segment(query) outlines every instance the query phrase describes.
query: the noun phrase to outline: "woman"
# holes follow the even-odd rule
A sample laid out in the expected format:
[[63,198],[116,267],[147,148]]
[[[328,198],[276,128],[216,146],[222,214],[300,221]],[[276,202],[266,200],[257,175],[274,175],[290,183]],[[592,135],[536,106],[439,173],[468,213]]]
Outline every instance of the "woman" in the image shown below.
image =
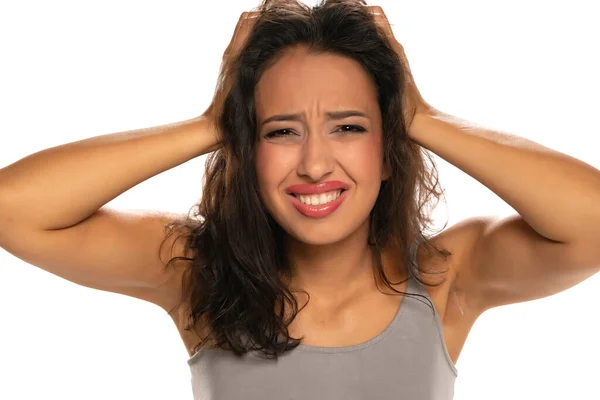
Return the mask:
[[[310,10],[294,4],[265,2],[256,14],[243,14],[225,58],[213,105],[198,119],[153,129],[99,137],[46,150],[0,170],[2,208],[0,243],[5,249],[39,267],[83,285],[133,296],[155,303],[170,312],[189,351],[196,398],[451,398],[456,371],[454,367],[472,324],[484,310],[497,306],[547,296],[580,282],[598,271],[600,256],[595,248],[599,215],[585,204],[599,198],[598,171],[577,161],[517,138],[473,126],[430,107],[418,93],[400,45],[395,41],[382,9],[353,2],[329,2]],[[426,169],[421,146],[437,154],[488,186],[520,213],[506,221],[480,217],[459,223],[431,239],[422,234],[430,219],[422,206],[440,194],[434,174]],[[208,163],[203,198],[198,208],[199,220],[166,214],[127,215],[100,207],[137,183],[195,157],[215,150]],[[38,194],[61,185],[77,192],[61,190],[43,206],[54,213],[36,212]]]

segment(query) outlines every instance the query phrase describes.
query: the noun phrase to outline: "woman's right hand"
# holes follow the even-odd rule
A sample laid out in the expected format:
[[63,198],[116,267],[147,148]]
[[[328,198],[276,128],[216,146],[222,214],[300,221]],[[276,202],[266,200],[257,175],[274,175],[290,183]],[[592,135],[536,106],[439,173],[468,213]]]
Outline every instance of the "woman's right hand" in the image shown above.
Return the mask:
[[233,61],[236,59],[244,45],[255,23],[259,13],[257,12],[243,12],[240,17],[234,31],[233,37],[223,54],[222,61],[220,68],[219,77],[211,104],[201,116],[212,121],[214,133],[220,142],[220,135],[218,132],[218,128],[217,118],[221,115],[225,100],[233,83],[234,76],[232,69]]

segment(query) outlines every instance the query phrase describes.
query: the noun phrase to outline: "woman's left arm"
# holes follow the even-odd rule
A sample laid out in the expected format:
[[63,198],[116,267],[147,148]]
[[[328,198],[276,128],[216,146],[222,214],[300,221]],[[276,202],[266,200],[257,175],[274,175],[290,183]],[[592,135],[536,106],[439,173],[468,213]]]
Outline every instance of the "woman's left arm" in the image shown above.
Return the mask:
[[516,210],[518,214],[506,218],[486,217],[473,217],[461,223],[468,238],[466,252],[469,256],[456,274],[453,287],[462,292],[475,312],[480,313],[492,307],[537,299],[555,294],[579,283],[600,271],[600,171],[577,159],[517,136],[485,128],[442,112],[429,105],[422,97],[415,83],[402,45],[395,38],[381,6],[368,7],[375,20],[397,54],[405,73],[403,104],[408,135],[412,140],[460,169],[490,189]]
[[468,246],[468,261],[460,267],[454,285],[464,293],[474,311],[480,313],[493,307],[533,300],[553,295],[576,285],[600,271],[600,171],[577,159],[517,136],[484,128],[441,112],[432,112],[427,114],[417,114],[408,130],[411,139],[468,174],[497,194],[517,211],[518,215],[503,218],[489,217],[475,217],[466,221],[467,229],[474,232]]
[[518,136],[485,128],[439,111],[426,114],[417,114],[408,130],[410,138],[423,147],[431,151],[482,183],[514,208],[536,232],[550,240],[563,243],[588,242],[596,247],[600,242],[600,171],[577,159]]

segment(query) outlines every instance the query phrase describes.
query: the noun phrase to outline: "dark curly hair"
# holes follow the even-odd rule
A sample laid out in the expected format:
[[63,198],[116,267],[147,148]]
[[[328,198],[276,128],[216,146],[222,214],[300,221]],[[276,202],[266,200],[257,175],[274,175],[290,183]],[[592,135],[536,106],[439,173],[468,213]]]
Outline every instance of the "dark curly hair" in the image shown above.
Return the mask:
[[[369,243],[376,251],[376,273],[388,287],[397,293],[424,297],[435,312],[432,303],[423,295],[406,293],[395,290],[383,271],[380,252],[389,240],[403,250],[403,261],[409,277],[415,277],[421,283],[434,286],[421,280],[415,254],[421,244],[445,259],[452,254],[448,250],[438,250],[422,232],[432,224],[426,205],[433,199],[436,205],[443,192],[438,189],[437,169],[430,155],[408,138],[401,100],[404,87],[404,72],[400,60],[382,30],[378,27],[362,0],[336,0],[322,1],[313,8],[291,0],[264,0],[256,10],[259,15],[245,45],[229,71],[221,71],[218,81],[223,82],[227,75],[234,78],[218,120],[218,126],[223,138],[223,146],[208,156],[201,201],[192,208],[186,220],[171,223],[169,235],[176,231],[183,237],[188,257],[173,257],[166,266],[180,259],[190,263],[183,276],[181,303],[188,307],[186,331],[191,329],[204,338],[193,350],[200,349],[212,338],[215,347],[230,350],[239,356],[251,350],[259,350],[268,358],[276,358],[285,351],[295,348],[302,339],[291,338],[287,329],[298,312],[298,303],[281,277],[291,274],[290,261],[284,249],[286,234],[267,211],[259,195],[255,164],[256,124],[254,89],[262,74],[290,46],[305,45],[313,52],[328,52],[351,58],[359,62],[372,78],[376,86],[382,119],[384,161],[392,169],[391,177],[382,183],[377,200],[370,214]],[[202,335],[196,331],[196,322],[202,320],[208,328],[208,334]],[[284,304],[291,306],[291,316],[285,317]],[[426,159],[430,160],[431,168],[426,167]]]

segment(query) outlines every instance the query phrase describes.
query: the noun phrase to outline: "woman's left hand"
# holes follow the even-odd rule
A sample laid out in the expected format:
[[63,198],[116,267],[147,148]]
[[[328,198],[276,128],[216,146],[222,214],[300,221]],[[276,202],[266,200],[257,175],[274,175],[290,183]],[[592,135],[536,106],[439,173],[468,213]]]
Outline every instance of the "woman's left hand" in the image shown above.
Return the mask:
[[418,114],[427,114],[436,110],[424,100],[419,91],[414,80],[409,64],[402,45],[395,38],[389,22],[383,10],[380,6],[367,6],[368,10],[373,16],[376,23],[380,27],[399,57],[405,76],[405,90],[403,94],[403,99],[404,115],[407,128],[410,128],[411,124],[414,120],[414,116]]

